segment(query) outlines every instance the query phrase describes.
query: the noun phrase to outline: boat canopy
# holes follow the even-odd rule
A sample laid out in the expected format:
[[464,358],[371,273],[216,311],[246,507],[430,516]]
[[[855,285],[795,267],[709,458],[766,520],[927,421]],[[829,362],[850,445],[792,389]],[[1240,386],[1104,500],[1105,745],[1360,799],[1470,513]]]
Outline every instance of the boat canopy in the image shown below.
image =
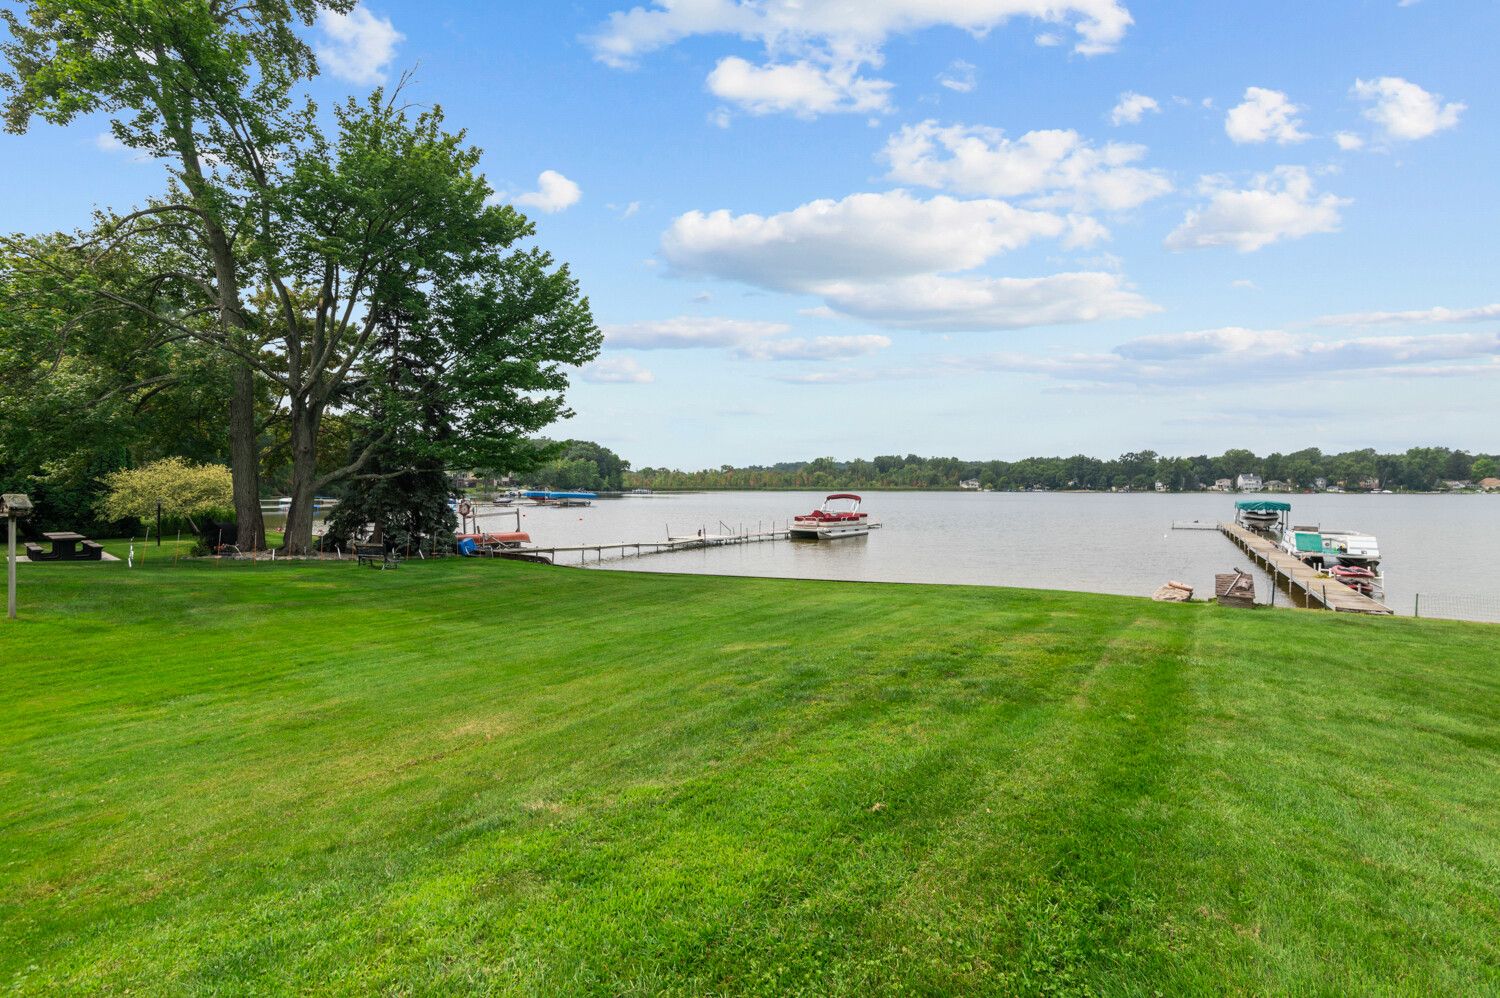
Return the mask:
[[597,499],[597,494],[590,492],[571,492],[537,491],[524,491],[522,495],[527,498],[556,500],[557,499]]
[[840,500],[852,500],[858,502],[862,501],[860,496],[850,493],[837,493],[826,496],[825,501]]
[[1243,511],[1262,512],[1288,512],[1292,509],[1290,503],[1280,501],[1264,500],[1242,500],[1236,502],[1236,508]]

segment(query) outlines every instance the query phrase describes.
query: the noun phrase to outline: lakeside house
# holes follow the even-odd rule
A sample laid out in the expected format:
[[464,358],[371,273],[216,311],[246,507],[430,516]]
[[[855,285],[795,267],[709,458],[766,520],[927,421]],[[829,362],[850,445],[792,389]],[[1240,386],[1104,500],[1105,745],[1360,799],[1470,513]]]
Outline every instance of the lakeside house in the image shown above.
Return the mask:
[[1161,481],[1154,482],[1154,488],[1157,493],[1164,493],[1168,491],[1167,486]]
[[1445,480],[1442,484],[1451,491],[1465,491],[1475,489],[1475,484],[1469,481]]
[[1313,488],[1317,491],[1327,491],[1329,483],[1325,477],[1318,477],[1314,479]]
[[977,479],[969,479],[960,481],[959,485],[960,489],[965,490],[976,491],[980,489],[982,483]]
[[1490,477],[1479,480],[1478,486],[1486,492],[1500,491],[1500,478]]
[[1216,480],[1214,484],[1211,488],[1212,491],[1227,492],[1231,491],[1233,487],[1233,480],[1229,478],[1221,478]]
[[1264,483],[1263,487],[1263,491],[1273,493],[1289,493],[1293,491],[1293,487],[1289,482],[1278,480],[1272,480]]
[[1251,474],[1241,474],[1236,478],[1235,487],[1242,492],[1258,492],[1262,491],[1264,487],[1262,479],[1259,475]]

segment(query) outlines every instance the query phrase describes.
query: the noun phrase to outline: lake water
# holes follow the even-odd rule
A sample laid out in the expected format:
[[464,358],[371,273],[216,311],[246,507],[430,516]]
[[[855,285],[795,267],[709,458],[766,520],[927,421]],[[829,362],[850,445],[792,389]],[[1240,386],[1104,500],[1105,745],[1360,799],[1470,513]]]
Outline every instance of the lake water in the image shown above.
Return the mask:
[[[1211,595],[1214,574],[1250,565],[1244,553],[1216,531],[1172,530],[1173,521],[1232,519],[1236,496],[1220,494],[1166,494],[871,492],[863,507],[884,526],[866,537],[826,542],[764,543],[619,559],[606,555],[601,567],[620,570],[878,581],[994,585],[1146,596],[1167,580],[1179,580]],[[1293,523],[1366,531],[1379,537],[1389,605],[1400,614],[1411,614],[1420,592],[1422,615],[1500,621],[1500,496],[1318,494],[1290,496]],[[664,540],[668,534],[782,528],[790,516],[812,510],[825,498],[821,492],[705,492],[602,499],[583,509],[523,507],[521,525],[539,546]],[[515,515],[486,513],[484,529],[508,529]],[[1270,580],[1259,575],[1259,598],[1270,600]]]

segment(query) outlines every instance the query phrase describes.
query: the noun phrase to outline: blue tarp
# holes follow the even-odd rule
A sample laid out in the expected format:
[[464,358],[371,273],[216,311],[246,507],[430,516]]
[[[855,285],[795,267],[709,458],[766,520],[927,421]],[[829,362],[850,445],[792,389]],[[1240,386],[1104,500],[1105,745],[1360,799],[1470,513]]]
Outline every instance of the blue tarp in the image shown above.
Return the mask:
[[527,498],[552,500],[561,499],[597,499],[597,494],[590,492],[564,492],[542,491],[526,491],[521,494]]
[[1290,503],[1278,501],[1262,500],[1243,500],[1236,502],[1236,509],[1247,511],[1270,512],[1289,512],[1291,508]]

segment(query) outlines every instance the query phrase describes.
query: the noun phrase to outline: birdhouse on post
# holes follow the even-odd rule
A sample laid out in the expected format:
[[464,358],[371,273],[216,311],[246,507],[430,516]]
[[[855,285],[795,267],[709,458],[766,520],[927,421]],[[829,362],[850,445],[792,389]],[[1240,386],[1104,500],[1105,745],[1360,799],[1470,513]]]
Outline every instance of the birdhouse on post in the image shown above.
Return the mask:
[[18,519],[29,517],[33,511],[33,505],[28,496],[21,494],[2,494],[0,498],[0,516],[4,516],[7,522],[8,542],[8,619],[15,619],[17,614],[16,607],[16,540]]

